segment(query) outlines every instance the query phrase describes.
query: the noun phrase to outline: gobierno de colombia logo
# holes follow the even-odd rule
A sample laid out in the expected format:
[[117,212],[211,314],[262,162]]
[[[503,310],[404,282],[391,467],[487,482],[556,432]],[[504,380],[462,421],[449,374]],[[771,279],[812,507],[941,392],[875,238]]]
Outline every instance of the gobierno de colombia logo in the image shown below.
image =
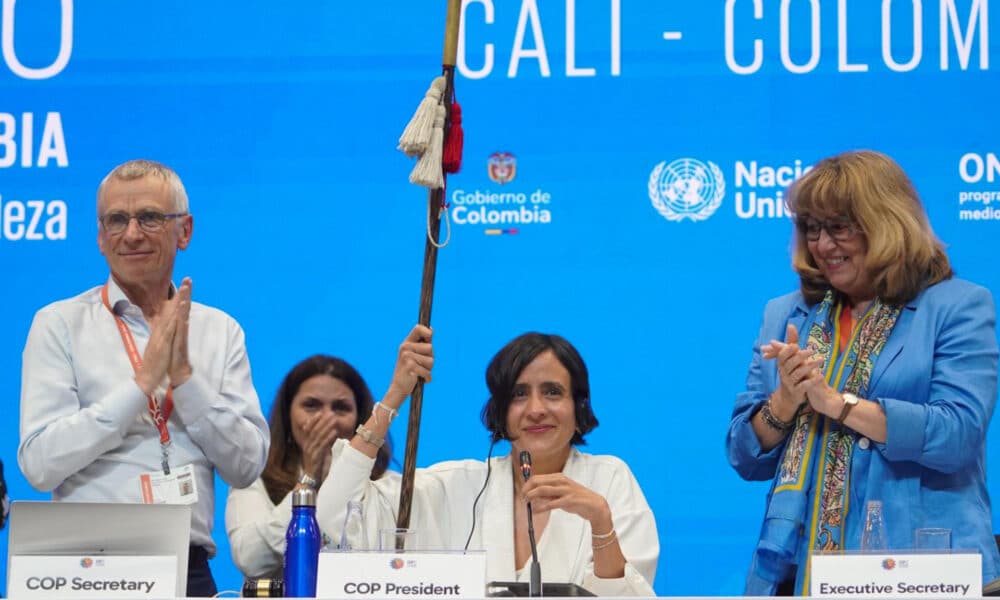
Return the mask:
[[487,165],[489,178],[496,183],[503,185],[513,180],[516,174],[516,158],[511,152],[494,152],[488,159]]
[[456,226],[484,226],[485,235],[511,235],[520,233],[523,226],[548,224],[552,222],[552,195],[541,188],[531,190],[519,189],[511,185],[518,172],[518,162],[515,155],[507,150],[491,153],[486,162],[486,171],[490,181],[500,186],[497,191],[488,187],[469,190],[457,188],[449,196],[451,220]]
[[655,210],[667,221],[704,221],[717,212],[730,189],[735,216],[740,220],[789,218],[784,202],[785,189],[812,167],[797,159],[785,164],[771,164],[756,160],[736,160],[733,164],[731,175],[732,186],[728,189],[726,174],[716,162],[688,157],[658,163],[652,170],[647,181],[648,198]]

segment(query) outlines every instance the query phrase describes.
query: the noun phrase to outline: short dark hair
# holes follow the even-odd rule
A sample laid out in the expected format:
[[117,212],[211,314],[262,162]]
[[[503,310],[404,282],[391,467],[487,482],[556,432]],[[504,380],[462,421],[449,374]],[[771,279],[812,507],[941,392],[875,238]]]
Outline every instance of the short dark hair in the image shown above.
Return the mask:
[[[290,410],[292,401],[305,381],[316,375],[328,375],[341,381],[351,389],[354,394],[358,420],[354,427],[367,421],[374,409],[374,400],[371,391],[358,371],[343,359],[326,355],[318,354],[309,357],[296,364],[286,375],[278,391],[271,410],[270,419],[271,441],[267,462],[262,475],[263,482],[272,501],[277,505],[296,486],[299,475],[298,471],[301,460],[301,450],[293,439],[290,418]],[[384,445],[379,449],[371,476],[372,480],[380,478],[387,468],[391,455],[391,440],[387,432]]]
[[577,429],[571,441],[573,445],[585,445],[584,435],[596,428],[599,423],[591,408],[588,370],[583,359],[575,347],[559,335],[530,332],[521,335],[506,344],[491,360],[486,370],[486,383],[490,393],[490,397],[481,411],[481,420],[490,433],[493,442],[510,438],[506,429],[506,420],[517,380],[523,370],[542,353],[550,350],[569,373],[572,397],[574,402]]

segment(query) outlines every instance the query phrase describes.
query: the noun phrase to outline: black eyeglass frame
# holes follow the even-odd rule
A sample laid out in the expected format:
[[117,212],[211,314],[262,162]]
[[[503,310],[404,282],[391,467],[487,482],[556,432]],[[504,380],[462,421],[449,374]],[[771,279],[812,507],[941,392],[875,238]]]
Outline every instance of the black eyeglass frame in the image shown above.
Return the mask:
[[[171,213],[162,213],[158,211],[150,210],[144,210],[135,214],[131,214],[119,211],[107,213],[98,218],[100,224],[109,234],[118,234],[124,232],[132,220],[135,219],[142,230],[151,233],[162,231],[168,221],[177,218],[188,216],[189,212]],[[108,217],[126,217],[125,223],[115,226],[109,226],[108,221]]]
[[836,241],[846,241],[851,239],[862,231],[856,222],[846,219],[837,219],[825,221],[809,218],[804,219],[796,219],[796,226],[803,234],[806,240],[810,242],[814,242],[820,239],[822,231],[826,231],[827,235],[832,239]]

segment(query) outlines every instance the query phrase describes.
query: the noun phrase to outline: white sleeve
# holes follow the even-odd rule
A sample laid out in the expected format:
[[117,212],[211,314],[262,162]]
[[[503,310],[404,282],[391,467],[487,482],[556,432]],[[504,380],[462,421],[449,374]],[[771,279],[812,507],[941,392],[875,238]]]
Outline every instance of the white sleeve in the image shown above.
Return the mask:
[[174,406],[187,431],[224,480],[231,486],[239,488],[247,487],[258,478],[265,465],[269,446],[269,428],[261,412],[258,398],[252,382],[249,362],[246,351],[243,331],[235,321],[229,318],[227,329],[225,372],[219,389],[213,389],[205,378],[195,371],[189,380],[174,389]]
[[82,409],[77,391],[68,326],[58,313],[43,310],[35,315],[23,353],[20,411],[20,444],[18,450],[18,464],[32,486],[41,491],[51,491],[69,477],[87,467],[99,457],[121,445],[128,427],[146,406],[146,397],[133,379],[124,380],[108,394]]
[[620,578],[606,579],[597,577],[591,568],[586,574],[581,586],[599,596],[620,597],[631,596],[652,597],[656,595],[650,583],[636,567],[632,562],[626,562],[624,577]]
[[388,471],[376,482],[370,479],[375,460],[352,447],[349,439],[338,439],[333,446],[330,470],[317,495],[317,517],[321,530],[325,531],[335,542],[339,542],[347,512],[348,501],[361,501],[365,531],[365,541],[350,540],[351,544],[361,548],[378,549],[379,529],[395,528],[400,484],[400,474]]
[[593,557],[587,568],[582,586],[600,596],[656,596],[652,586],[659,556],[659,541],[655,519],[637,481],[626,464],[622,462],[616,471],[606,493],[606,499],[611,507],[615,529],[622,552],[626,560],[624,577],[611,579],[598,578],[593,571]]
[[273,505],[262,480],[258,479],[250,487],[243,489],[230,488],[226,506],[225,521],[234,563],[247,578],[258,578],[265,577],[282,568],[285,548],[285,535],[292,513],[290,492],[278,505]]

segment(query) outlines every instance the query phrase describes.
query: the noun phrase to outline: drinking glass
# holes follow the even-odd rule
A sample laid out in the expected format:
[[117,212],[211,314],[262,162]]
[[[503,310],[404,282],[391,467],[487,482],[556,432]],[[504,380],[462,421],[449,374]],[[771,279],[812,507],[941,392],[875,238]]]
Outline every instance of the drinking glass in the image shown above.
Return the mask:
[[391,529],[379,529],[379,549],[384,552],[391,552],[407,550],[416,550],[418,547],[418,533],[415,529],[399,528]]
[[947,528],[919,528],[914,530],[914,549],[922,551],[951,551],[951,530]]

